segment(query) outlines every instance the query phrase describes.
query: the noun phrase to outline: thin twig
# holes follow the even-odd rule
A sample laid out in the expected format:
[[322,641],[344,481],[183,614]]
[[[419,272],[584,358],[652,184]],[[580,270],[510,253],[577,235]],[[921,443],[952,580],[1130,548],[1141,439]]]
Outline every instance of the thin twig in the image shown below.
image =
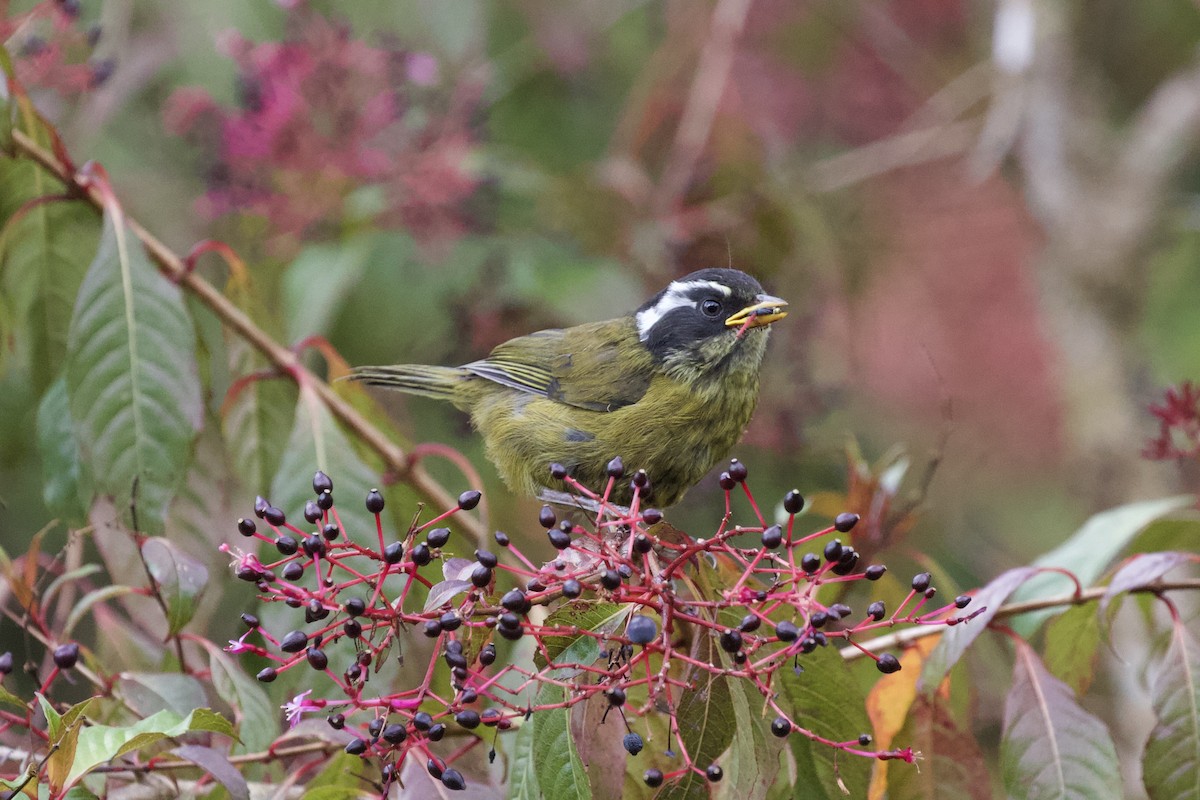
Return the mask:
[[[997,620],[1035,611],[1062,606],[1082,605],[1103,598],[1108,590],[1108,586],[1096,586],[1077,593],[1073,592],[1058,596],[1013,603],[1001,607],[991,619]],[[875,652],[907,645],[919,639],[944,633],[948,628],[944,625],[923,625],[858,643],[864,650],[855,647],[844,648],[840,651],[845,661],[851,661],[863,656],[866,649]],[[1156,581],[1131,588],[1128,593],[1159,593],[1175,590],[1200,590],[1200,578],[1170,582]]]
[[[329,411],[359,439],[378,454],[385,463],[388,472],[411,487],[435,508],[448,509],[456,505],[457,500],[419,466],[412,463],[407,453],[367,420],[327,384],[304,366],[296,354],[273,339],[210,283],[188,269],[183,259],[133,219],[126,217],[129,227],[164,274],[183,287],[214,313],[224,325],[256,348],[282,373],[291,377],[299,384],[311,387]],[[99,191],[90,184],[82,182],[53,154],[40,146],[23,131],[13,130],[12,141],[16,150],[36,162],[61,181],[73,192],[99,210],[103,210],[103,201]],[[466,515],[455,515],[455,522],[482,547],[486,539],[486,531],[478,520]]]

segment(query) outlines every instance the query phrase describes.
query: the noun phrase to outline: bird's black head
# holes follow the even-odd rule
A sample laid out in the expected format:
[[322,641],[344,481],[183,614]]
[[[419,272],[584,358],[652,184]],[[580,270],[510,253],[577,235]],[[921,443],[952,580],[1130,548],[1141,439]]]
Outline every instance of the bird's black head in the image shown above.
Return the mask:
[[735,353],[743,352],[753,360],[752,367],[756,369],[761,359],[769,323],[786,316],[785,301],[765,294],[758,280],[738,270],[713,268],[697,271],[674,281],[640,308],[635,315],[639,339],[655,358],[667,365],[668,369],[704,372],[725,362]]

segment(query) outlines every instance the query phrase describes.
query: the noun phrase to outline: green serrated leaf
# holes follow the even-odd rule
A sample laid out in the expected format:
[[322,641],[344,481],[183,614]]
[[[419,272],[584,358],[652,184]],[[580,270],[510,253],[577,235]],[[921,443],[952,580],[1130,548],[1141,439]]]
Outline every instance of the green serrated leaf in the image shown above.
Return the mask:
[[[533,735],[535,752],[541,756],[534,761],[538,784],[546,797],[552,797],[558,800],[587,800],[593,797],[588,783],[586,771],[570,732],[570,711],[564,707],[538,711],[530,720],[534,730]],[[565,701],[565,691],[562,687],[547,684],[540,690],[536,701],[538,705],[561,703]]]
[[194,357],[194,330],[188,319],[179,288],[157,273],[132,232],[108,213],[100,246],[80,289],[69,333],[66,378],[67,390],[81,450],[96,483],[96,491],[112,496],[120,509],[128,508],[136,490],[138,523],[146,532],[161,533],[170,501],[186,469],[192,439],[200,423],[201,399]]
[[[543,624],[548,627],[574,627],[582,631],[605,634],[612,633],[619,629],[631,612],[632,606],[627,604],[574,602],[561,605],[547,617]],[[597,639],[584,633],[544,636],[545,654],[540,649],[534,653],[534,661],[539,670],[548,666],[546,655],[556,663],[563,662],[586,665],[593,664],[600,655],[600,646]],[[568,670],[564,669],[562,673],[556,672],[556,677],[567,677]]]
[[[848,741],[872,730],[866,710],[866,698],[849,666],[835,648],[825,647],[803,656],[799,662],[804,671],[797,675],[786,671],[779,672],[773,685],[780,693],[779,703],[798,726],[832,741]],[[798,779],[795,798],[839,798],[844,796],[838,784],[843,782],[852,797],[866,797],[872,766],[870,759],[848,756],[826,745],[811,740],[798,731],[788,737],[796,763]]]
[[191,619],[197,607],[199,598],[208,585],[208,572],[206,567],[170,541],[161,537],[153,537],[145,540],[142,545],[142,555],[160,594],[167,607],[168,635],[174,635],[183,629]]
[[355,797],[364,792],[364,782],[361,773],[362,758],[339,751],[328,757],[324,767],[311,781],[306,784],[305,800],[314,796],[322,796],[316,794],[317,790],[329,790],[337,793],[326,795],[331,800],[338,798]]
[[[765,800],[780,771],[780,756],[785,746],[784,740],[767,734],[773,715],[763,717],[764,700],[748,680],[729,680],[733,714],[736,724],[726,768],[727,778],[732,795],[741,800]],[[722,653],[722,659],[726,666],[732,667],[728,654]]]
[[[222,427],[234,469],[254,493],[266,495],[270,490],[272,480],[279,468],[289,430],[295,417],[296,389],[290,381],[279,379],[254,380],[240,388],[222,411]],[[238,378],[256,373],[266,367],[265,359],[244,340],[230,336],[228,346],[231,373]]]
[[261,684],[246,674],[233,659],[215,644],[206,641],[202,642],[209,653],[211,676],[216,693],[233,708],[240,744],[234,744],[234,752],[260,752],[266,750],[275,740],[279,732],[280,711],[270,700]]
[[208,709],[198,708],[184,718],[172,711],[165,710],[126,726],[93,725],[85,727],[79,732],[72,765],[66,780],[66,786],[72,784],[95,767],[127,753],[147,747],[165,738],[172,738],[191,731],[204,731],[218,733],[232,738],[234,734],[232,724],[223,717]]
[[39,404],[36,422],[39,454],[42,462],[43,478],[43,499],[48,509],[67,524],[82,525],[87,520],[87,501],[91,497],[90,481],[83,471],[81,457],[70,416],[65,378],[59,378],[49,388]]
[[1153,684],[1151,692],[1151,705],[1157,719],[1146,745],[1143,763],[1143,781],[1151,800],[1200,800],[1200,645],[1180,621],[1176,620],[1173,626],[1171,641]]
[[1088,800],[1111,796],[1122,785],[1115,747],[1103,722],[1079,706],[1071,689],[1048,672],[1034,651],[1021,640],[1017,640],[1013,682],[1006,699],[1004,725],[1000,754],[1001,772],[1009,797],[1025,800]]
[[[92,257],[99,228],[98,219],[91,207],[81,203],[56,201],[32,206],[18,218],[5,225],[0,243],[0,267],[3,271],[3,286],[15,320],[17,338],[25,343],[30,375],[35,389],[41,390],[50,384],[62,369],[67,352],[68,330],[77,293]],[[25,199],[39,196],[35,177],[41,168],[29,162],[0,162],[0,182],[6,191],[15,191]]]
[[[1096,581],[1136,535],[1157,519],[1194,504],[1195,498],[1191,496],[1177,496],[1128,504],[1095,514],[1064,543],[1036,560],[1032,566],[1043,568],[1051,567],[1064,569],[1074,574],[1084,587]],[[1071,592],[1076,587],[1065,575],[1045,573],[1030,580],[1011,596],[1014,603]],[[1054,608],[1022,615],[1009,623],[1012,628],[1027,638],[1048,618],[1058,613]]]
[[310,245],[300,252],[288,268],[283,280],[283,299],[287,322],[287,341],[295,342],[312,335],[327,335],[342,305],[358,283],[376,247],[376,236],[369,234],[356,236],[331,244]]
[[503,739],[509,756],[508,800],[540,800],[543,796],[538,783],[536,751],[535,747],[534,726],[530,724],[523,724],[514,735]]
[[[377,544],[375,517],[366,510],[362,499],[370,489],[380,486],[380,476],[357,456],[348,440],[335,423],[330,413],[311,388],[301,388],[293,427],[279,468],[272,482],[270,500],[288,515],[298,517],[305,503],[312,495],[312,479],[315,471],[322,470],[333,479],[338,513],[348,535],[354,540],[366,545]],[[385,518],[384,525],[385,537],[393,534]],[[384,489],[385,497],[391,493]]]
[[1044,663],[1052,673],[1079,694],[1086,692],[1094,676],[1099,645],[1101,641],[1101,631],[1097,612],[1092,603],[1073,607],[1046,625]]
[[[677,716],[680,733],[688,753],[694,764],[702,770],[715,763],[730,746],[737,723],[728,678],[706,672],[697,676],[690,691],[683,692],[677,703]],[[690,771],[683,778],[667,787],[659,796],[664,799],[681,800],[695,796],[701,791],[708,792],[708,780],[702,775]],[[698,645],[697,659],[710,664],[720,663],[712,637],[704,637]]]

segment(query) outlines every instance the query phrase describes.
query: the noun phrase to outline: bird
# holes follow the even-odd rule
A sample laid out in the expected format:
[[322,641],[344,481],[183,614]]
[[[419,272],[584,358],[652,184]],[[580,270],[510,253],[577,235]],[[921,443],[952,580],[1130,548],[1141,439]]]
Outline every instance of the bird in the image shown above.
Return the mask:
[[[351,378],[365,383],[445,401],[466,412],[504,482],[514,491],[550,499],[561,496],[563,474],[596,491],[604,489],[614,456],[633,469],[645,470],[649,483],[639,494],[643,506],[671,507],[737,444],[755,409],[770,326],[787,315],[787,301],[768,294],[753,276],[732,268],[708,268],[675,279],[635,311],[615,319],[535,332],[501,343],[484,359],[454,367],[411,364],[357,367]],[[616,482],[609,501],[627,507],[633,498],[630,482]]]

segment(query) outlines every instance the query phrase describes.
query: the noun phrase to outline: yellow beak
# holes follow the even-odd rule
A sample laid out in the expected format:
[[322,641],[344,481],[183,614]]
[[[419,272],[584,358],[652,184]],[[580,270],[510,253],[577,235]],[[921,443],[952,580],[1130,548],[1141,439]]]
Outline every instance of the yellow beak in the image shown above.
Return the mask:
[[749,322],[749,327],[756,327],[768,325],[787,316],[785,307],[789,304],[780,298],[768,295],[758,295],[756,303],[740,310],[725,320],[725,326],[730,327],[739,327]]

